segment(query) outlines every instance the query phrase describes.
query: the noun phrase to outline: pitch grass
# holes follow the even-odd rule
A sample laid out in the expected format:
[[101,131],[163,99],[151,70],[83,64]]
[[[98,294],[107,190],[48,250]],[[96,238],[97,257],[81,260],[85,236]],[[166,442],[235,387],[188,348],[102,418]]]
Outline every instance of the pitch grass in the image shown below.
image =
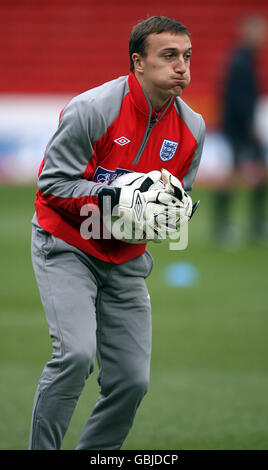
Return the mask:
[[[138,411],[135,423],[122,449],[268,449],[268,413],[267,334],[268,312],[267,271],[268,249],[251,242],[234,251],[221,250],[211,239],[211,212],[212,192],[201,190],[193,192],[194,199],[200,196],[201,202],[198,212],[191,222],[189,246],[186,251],[169,251],[167,243],[149,246],[155,260],[154,270],[147,282],[151,296],[153,312],[153,347],[150,388]],[[1,228],[0,233],[0,329],[1,333],[0,354],[0,397],[1,409],[0,432],[0,449],[26,449],[27,447],[34,392],[44,364],[52,355],[47,327],[31,265],[30,252],[31,221],[35,189],[31,187],[0,187]],[[97,369],[88,380],[63,443],[63,449],[74,449],[88,416],[98,396]],[[190,262],[199,270],[199,280],[193,287],[168,287],[163,280],[163,268],[175,261]],[[247,192],[236,193],[233,215],[244,232],[246,228]]]

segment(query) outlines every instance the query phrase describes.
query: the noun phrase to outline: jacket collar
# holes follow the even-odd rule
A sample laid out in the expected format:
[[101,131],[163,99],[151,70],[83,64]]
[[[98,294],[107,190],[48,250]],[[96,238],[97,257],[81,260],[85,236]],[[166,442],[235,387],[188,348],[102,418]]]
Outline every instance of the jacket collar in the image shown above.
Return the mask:
[[147,117],[153,117],[159,119],[170,112],[173,107],[174,102],[175,98],[173,97],[167,102],[159,112],[155,112],[152,108],[150,101],[147,95],[140,85],[134,73],[132,71],[129,75],[128,80],[129,88],[131,96],[132,101],[136,108]]

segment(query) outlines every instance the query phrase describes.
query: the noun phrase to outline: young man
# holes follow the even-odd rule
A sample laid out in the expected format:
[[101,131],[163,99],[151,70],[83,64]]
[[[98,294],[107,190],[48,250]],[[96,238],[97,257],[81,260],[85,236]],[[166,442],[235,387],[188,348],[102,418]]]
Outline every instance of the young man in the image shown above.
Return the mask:
[[[149,297],[144,279],[151,273],[153,262],[145,243],[130,244],[111,238],[98,237],[87,239],[80,232],[85,204],[95,204],[103,214],[108,197],[112,208],[118,207],[120,215],[128,219],[130,215],[140,223],[141,217],[156,221],[161,207],[165,204],[178,204],[187,221],[193,213],[191,199],[184,191],[191,189],[200,162],[205,130],[202,117],[191,110],[179,97],[190,81],[190,60],[192,47],[188,30],[176,20],[165,17],[152,17],[136,25],[131,33],[129,45],[131,73],[75,97],[61,114],[58,129],[48,145],[40,170],[33,222],[32,253],[33,264],[53,343],[53,357],[46,365],[39,381],[34,403],[30,443],[30,449],[56,449],[60,447],[78,399],[88,376],[93,369],[95,354],[98,358],[100,395],[77,445],[76,449],[120,449],[133,422],[136,411],[148,387],[151,349],[151,313]],[[117,175],[132,171],[150,174],[121,189],[108,185]],[[165,190],[152,190],[151,185],[160,179],[162,168],[166,186]],[[155,232],[161,231],[162,218],[155,226]]]

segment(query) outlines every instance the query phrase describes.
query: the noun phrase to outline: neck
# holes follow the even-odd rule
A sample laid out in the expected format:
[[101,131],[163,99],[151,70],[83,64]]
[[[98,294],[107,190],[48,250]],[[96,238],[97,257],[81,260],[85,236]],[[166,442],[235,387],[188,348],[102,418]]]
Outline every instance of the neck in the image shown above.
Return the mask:
[[166,95],[165,96],[155,92],[155,90],[151,87],[147,86],[142,76],[136,73],[135,74],[135,75],[141,87],[146,94],[149,99],[151,104],[154,111],[159,112],[163,107],[169,101],[171,97]]
[[150,90],[146,90],[144,87],[143,89],[147,95],[151,103],[152,107],[154,111],[159,112],[164,106],[164,105],[168,103],[171,97],[165,97],[162,98],[158,96],[155,96]]

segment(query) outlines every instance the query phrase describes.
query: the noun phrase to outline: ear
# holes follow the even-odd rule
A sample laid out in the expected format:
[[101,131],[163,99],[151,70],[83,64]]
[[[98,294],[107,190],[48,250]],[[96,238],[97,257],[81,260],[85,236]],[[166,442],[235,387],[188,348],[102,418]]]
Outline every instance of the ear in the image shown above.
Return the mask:
[[144,67],[144,58],[138,53],[133,53],[132,56],[132,60],[134,64],[134,70],[140,73],[143,73]]

